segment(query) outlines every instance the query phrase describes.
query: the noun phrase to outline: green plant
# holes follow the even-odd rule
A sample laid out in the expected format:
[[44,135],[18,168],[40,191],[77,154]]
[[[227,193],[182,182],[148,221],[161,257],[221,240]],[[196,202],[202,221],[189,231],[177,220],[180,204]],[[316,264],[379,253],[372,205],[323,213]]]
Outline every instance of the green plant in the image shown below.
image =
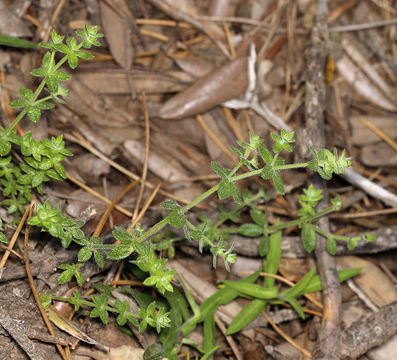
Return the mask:
[[[334,199],[328,209],[318,212],[314,209],[323,195],[311,186],[299,197],[300,209],[298,219],[269,226],[266,218],[255,204],[257,200],[266,198],[263,190],[252,196],[247,190],[241,195],[235,183],[240,180],[255,176],[273,181],[275,187],[281,194],[285,193],[280,171],[307,167],[317,172],[325,179],[330,179],[334,173],[340,174],[352,164],[343,151],[339,157],[336,151],[311,149],[315,159],[305,163],[287,164],[280,155],[282,151],[292,152],[293,133],[282,130],[280,136],[271,134],[274,144],[271,151],[267,149],[262,138],[251,134],[249,143],[239,142],[240,149],[231,148],[240,160],[231,171],[214,162],[210,166],[220,178],[220,182],[183,208],[173,200],[164,201],[161,206],[170,213],[147,231],[138,226],[134,229],[116,228],[112,233],[118,244],[104,244],[99,237],[88,237],[81,229],[83,222],[64,217],[59,207],[53,208],[48,200],[37,206],[35,213],[28,223],[61,240],[62,247],[67,248],[73,242],[81,247],[76,264],[63,264],[58,267],[63,270],[58,279],[59,285],[75,278],[78,285],[83,285],[82,265],[93,257],[100,268],[104,267],[104,256],[109,260],[126,260],[130,271],[158,293],[157,298],[124,289],[137,300],[140,307],[139,313],[132,313],[127,302],[114,301],[114,307],[109,304],[112,294],[112,287],[96,287],[100,294],[85,298],[76,290],[71,298],[65,299],[46,294],[42,296],[43,303],[48,307],[53,299],[68,301],[78,309],[82,307],[91,307],[90,317],[100,317],[102,323],[107,323],[111,312],[117,315],[116,322],[121,327],[128,321],[144,332],[149,324],[160,333],[159,340],[163,345],[149,350],[164,354],[171,359],[176,359],[178,350],[184,344],[193,346],[204,355],[202,359],[209,359],[217,348],[214,343],[214,313],[217,307],[230,301],[239,296],[250,297],[252,301],[229,327],[228,332],[233,333],[245,326],[267,304],[289,303],[303,317],[303,312],[297,300],[303,293],[321,290],[321,284],[313,269],[292,288],[281,292],[274,285],[274,279],[266,278],[263,286],[256,284],[259,272],[237,282],[225,282],[225,287],[198,306],[181,280],[185,297],[171,283],[176,273],[166,268],[167,260],[156,256],[155,250],[168,249],[168,256],[173,257],[173,238],[168,230],[163,238],[157,233],[168,226],[182,228],[188,241],[197,241],[201,253],[206,245],[212,254],[215,268],[218,257],[222,258],[226,269],[237,260],[232,245],[228,248],[225,241],[229,234],[238,233],[247,236],[262,236],[260,254],[266,258],[263,270],[274,275],[277,271],[281,252],[282,229],[294,225],[300,227],[304,246],[310,252],[314,249],[317,233],[327,238],[330,254],[335,252],[336,240],[346,240],[349,248],[353,248],[359,240],[370,241],[372,236],[347,238],[326,233],[314,224],[317,220],[340,207],[340,200]],[[34,122],[38,122],[42,110],[54,108],[50,100],[62,103],[69,93],[59,82],[70,80],[70,75],[59,69],[66,61],[73,70],[78,64],[78,58],[89,59],[93,56],[82,49],[100,45],[97,39],[104,35],[97,33],[97,27],[85,26],[84,30],[76,33],[84,39],[79,44],[74,37],[67,39],[53,31],[50,43],[39,45],[49,50],[43,57],[41,68],[32,71],[31,75],[43,78],[35,92],[23,87],[20,88],[20,97],[9,105],[22,111],[7,129],[0,127],[0,176],[5,199],[3,205],[8,206],[8,213],[23,213],[27,202],[32,199],[32,189],[43,192],[42,183],[53,178],[60,180],[66,179],[66,174],[61,162],[72,153],[65,149],[62,136],[49,140],[43,139],[36,141],[29,132],[21,138],[17,136],[15,126],[26,115]],[[221,201],[230,197],[239,205],[230,211],[221,208],[220,220],[214,225],[205,216],[201,216],[201,223],[196,226],[185,217],[186,212],[216,192]],[[205,342],[203,350],[186,337],[200,322],[204,323]],[[246,223],[233,228],[222,227],[226,221],[237,222],[239,218],[239,211],[248,206],[253,223]],[[13,145],[18,146],[24,161],[16,165],[10,153]],[[340,272],[340,281],[354,275],[357,270]],[[55,61],[56,52],[64,54],[60,61]],[[248,172],[237,174],[243,165],[247,168]],[[40,98],[42,91],[46,91],[50,94]],[[0,241],[6,242],[5,236],[1,234]]]

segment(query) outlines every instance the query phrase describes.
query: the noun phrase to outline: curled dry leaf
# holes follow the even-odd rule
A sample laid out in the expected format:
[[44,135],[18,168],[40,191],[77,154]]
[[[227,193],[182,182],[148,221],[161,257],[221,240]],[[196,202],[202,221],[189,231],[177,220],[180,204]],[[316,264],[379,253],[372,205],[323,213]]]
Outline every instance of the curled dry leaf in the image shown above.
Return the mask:
[[214,64],[211,62],[201,59],[178,58],[173,58],[174,62],[184,71],[188,73],[196,78],[200,78],[206,76],[214,70]]
[[393,103],[366,77],[348,57],[344,55],[336,62],[336,66],[339,72],[354,88],[357,92],[375,105],[380,107],[386,110],[394,112],[397,111],[397,106]]
[[223,65],[214,71],[199,80],[191,86],[173,97],[163,104],[158,114],[159,118],[170,120],[180,119],[198,114],[206,111],[224,102],[235,98],[244,93],[248,85],[247,66],[247,57],[240,57]]
[[128,19],[132,19],[132,14],[131,14],[127,4],[124,0],[114,0],[110,2],[111,6],[106,2],[102,1],[99,2],[101,15],[101,20],[107,43],[108,43],[112,55],[116,62],[125,69],[130,69],[134,58],[134,49],[131,43],[130,35],[131,31],[131,26]]

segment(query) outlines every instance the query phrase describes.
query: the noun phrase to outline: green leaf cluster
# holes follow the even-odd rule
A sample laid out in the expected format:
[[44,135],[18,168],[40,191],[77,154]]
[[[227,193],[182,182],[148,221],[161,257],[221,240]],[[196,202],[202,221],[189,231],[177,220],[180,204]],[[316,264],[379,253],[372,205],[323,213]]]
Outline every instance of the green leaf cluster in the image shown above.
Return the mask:
[[146,307],[140,307],[138,314],[131,312],[129,303],[125,300],[121,301],[117,299],[114,300],[114,306],[109,305],[109,298],[113,298],[111,291],[115,289],[107,287],[105,288],[98,287],[101,293],[98,295],[94,294],[89,297],[91,298],[83,298],[80,292],[75,290],[72,297],[68,298],[52,297],[48,293],[43,299],[48,305],[53,299],[56,300],[67,301],[74,306],[76,311],[83,307],[91,307],[90,316],[91,318],[99,317],[104,324],[107,324],[109,320],[109,313],[117,314],[116,321],[119,326],[125,325],[127,321],[138,327],[141,332],[145,331],[148,325],[152,326],[159,332],[164,328],[170,327],[169,312],[166,312],[166,308],[163,306],[158,306],[156,302],[152,302]]

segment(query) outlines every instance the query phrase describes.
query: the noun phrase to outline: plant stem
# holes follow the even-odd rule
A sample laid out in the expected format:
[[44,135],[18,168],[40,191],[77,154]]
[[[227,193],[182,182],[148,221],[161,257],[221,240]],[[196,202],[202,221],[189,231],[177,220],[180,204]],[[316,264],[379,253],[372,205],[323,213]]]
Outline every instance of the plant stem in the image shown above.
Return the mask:
[[308,167],[309,163],[307,162],[305,163],[300,163],[294,164],[282,165],[274,167],[274,170],[285,170],[290,169],[301,168]]
[[4,134],[5,139],[6,138],[14,127],[18,124],[18,123],[23,117],[26,113],[27,112],[26,108],[24,108],[10,125],[6,130]]

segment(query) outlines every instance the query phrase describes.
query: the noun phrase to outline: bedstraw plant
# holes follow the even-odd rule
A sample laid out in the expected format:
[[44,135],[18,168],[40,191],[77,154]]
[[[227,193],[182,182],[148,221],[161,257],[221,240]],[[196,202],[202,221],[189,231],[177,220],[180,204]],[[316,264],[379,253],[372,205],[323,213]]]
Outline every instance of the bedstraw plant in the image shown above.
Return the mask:
[[[138,226],[134,229],[115,228],[113,234],[118,244],[103,244],[101,237],[87,236],[81,229],[83,222],[64,216],[59,207],[52,207],[48,199],[42,204],[38,203],[34,214],[27,223],[59,239],[64,248],[68,248],[72,242],[80,246],[77,262],[73,264],[63,264],[59,266],[62,271],[58,279],[59,285],[74,280],[82,287],[84,280],[81,270],[85,263],[93,257],[99,268],[103,268],[106,260],[125,260],[128,269],[147,286],[157,290],[158,297],[140,293],[130,288],[121,289],[135,298],[141,309],[133,314],[127,301],[114,300],[110,306],[113,288],[97,286],[98,295],[83,297],[77,289],[71,298],[65,299],[46,294],[42,296],[43,305],[48,306],[56,299],[71,302],[77,311],[82,307],[91,308],[90,317],[99,317],[105,325],[109,320],[109,313],[115,314],[117,323],[121,328],[129,321],[141,331],[145,331],[149,324],[160,333],[159,342],[163,345],[148,349],[146,355],[150,357],[150,351],[176,360],[178,351],[182,345],[191,345],[203,354],[202,359],[209,359],[217,348],[214,343],[214,313],[217,307],[243,295],[253,301],[233,320],[227,332],[232,334],[242,329],[268,304],[289,303],[303,319],[305,315],[297,299],[305,293],[321,290],[321,283],[313,268],[292,288],[281,291],[274,283],[274,279],[267,277],[262,285],[256,284],[260,271],[236,282],[224,281],[225,286],[199,306],[180,280],[186,297],[172,285],[176,272],[167,268],[167,259],[156,256],[156,251],[169,248],[169,255],[173,255],[172,234],[169,230],[159,237],[159,231],[169,227],[183,228],[186,239],[197,242],[200,253],[207,246],[213,257],[213,267],[217,266],[217,259],[222,259],[227,271],[236,259],[232,246],[226,245],[229,234],[236,233],[249,237],[261,237],[260,254],[264,259],[264,271],[276,275],[281,255],[282,229],[296,225],[300,230],[303,243],[308,252],[313,251],[318,234],[327,240],[329,253],[335,254],[337,241],[345,241],[349,249],[354,248],[359,240],[368,241],[374,240],[372,235],[350,238],[325,232],[315,224],[319,218],[339,209],[341,205],[340,199],[333,199],[329,208],[318,212],[315,207],[323,195],[311,185],[299,197],[300,208],[297,219],[283,223],[278,221],[270,227],[265,216],[255,203],[266,198],[263,190],[252,196],[247,190],[241,194],[235,183],[240,180],[258,176],[265,180],[271,180],[279,193],[284,195],[285,191],[280,172],[288,169],[309,168],[325,179],[330,179],[333,174],[343,174],[346,167],[351,166],[351,159],[346,157],[344,151],[339,155],[326,149],[310,149],[314,158],[309,162],[286,165],[281,152],[293,152],[294,132],[281,131],[280,135],[271,134],[274,143],[271,151],[266,147],[262,138],[251,134],[249,143],[238,142],[239,148],[231,148],[240,160],[233,169],[227,169],[212,161],[212,169],[220,178],[218,183],[189,204],[181,207],[175,200],[166,200],[160,205],[170,213],[147,231]],[[31,74],[42,79],[35,92],[24,87],[20,87],[20,98],[10,103],[11,108],[21,109],[19,114],[8,128],[0,127],[0,175],[5,206],[10,214],[23,214],[27,203],[32,200],[32,189],[43,195],[43,183],[51,179],[65,180],[67,176],[61,162],[73,153],[64,148],[62,135],[55,138],[35,140],[30,132],[18,137],[15,127],[26,114],[33,123],[40,119],[41,111],[53,108],[55,103],[62,103],[69,94],[61,82],[69,80],[71,75],[59,69],[66,62],[72,70],[77,67],[79,58],[88,60],[93,57],[86,49],[100,45],[98,39],[103,36],[95,26],[85,26],[84,30],[76,32],[83,39],[80,43],[73,37],[67,39],[53,31],[50,43],[39,45],[48,50],[43,56],[41,68],[33,70]],[[221,201],[230,197],[238,204],[231,212],[221,208],[219,221],[214,224],[204,215],[200,216],[201,222],[196,226],[185,217],[186,213],[202,201],[215,193]],[[204,325],[204,348],[202,349],[187,337],[201,321]],[[224,227],[225,222],[238,223],[240,211],[248,208],[252,222],[229,228]],[[356,274],[358,269],[340,272],[340,281],[344,280]],[[23,161],[17,162],[16,150],[22,155]],[[7,242],[5,235],[1,233],[0,241]],[[62,54],[61,60],[56,61],[56,53]],[[155,234],[157,242],[150,241]],[[238,172],[244,166],[246,172]]]

